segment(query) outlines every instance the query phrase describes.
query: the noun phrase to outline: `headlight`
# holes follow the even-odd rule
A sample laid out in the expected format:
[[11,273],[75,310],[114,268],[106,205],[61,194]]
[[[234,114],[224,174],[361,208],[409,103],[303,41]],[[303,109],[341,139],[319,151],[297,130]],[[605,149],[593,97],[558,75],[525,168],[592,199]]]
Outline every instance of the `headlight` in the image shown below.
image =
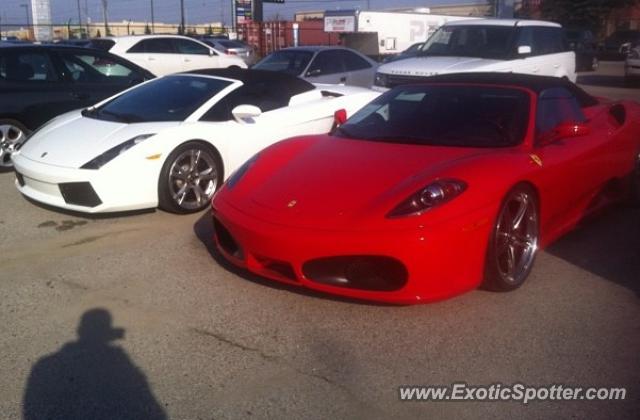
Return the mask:
[[147,134],[139,135],[122,143],[121,144],[110,149],[88,162],[81,166],[81,169],[99,169],[107,163],[126,151],[132,147],[140,143],[150,137],[155,135],[155,133],[151,134]]
[[452,200],[466,190],[467,184],[463,181],[451,179],[442,179],[434,182],[428,185],[424,188],[413,194],[393,209],[386,217],[393,218],[421,214],[425,211],[443,204]]
[[383,87],[387,87],[388,79],[388,75],[383,73],[377,72],[376,73],[374,79],[374,85]]

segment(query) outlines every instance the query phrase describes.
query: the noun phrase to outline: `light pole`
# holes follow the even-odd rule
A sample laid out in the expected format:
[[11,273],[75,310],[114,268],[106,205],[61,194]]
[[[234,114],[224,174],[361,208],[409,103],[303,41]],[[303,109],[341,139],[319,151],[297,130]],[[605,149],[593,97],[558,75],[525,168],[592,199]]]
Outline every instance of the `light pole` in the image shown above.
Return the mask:
[[29,10],[29,5],[27,4],[22,4],[19,6],[25,8],[25,10],[27,22],[26,27],[27,25],[27,35],[28,39],[31,39],[30,27],[31,27],[30,21]]
[[104,24],[105,36],[109,36],[108,20],[108,14],[107,10],[108,4],[107,0],[102,0],[103,12]]
[[79,32],[78,34],[81,38],[82,36],[82,24],[81,15],[80,0],[77,0],[77,4],[78,20],[78,24]]
[[154,1],[152,0],[150,0],[151,12],[151,32],[153,35],[154,31]]
[[180,25],[179,34],[183,35],[185,31],[185,26],[184,7],[184,0],[180,0],[180,5],[181,11],[180,9],[181,15],[181,21]]

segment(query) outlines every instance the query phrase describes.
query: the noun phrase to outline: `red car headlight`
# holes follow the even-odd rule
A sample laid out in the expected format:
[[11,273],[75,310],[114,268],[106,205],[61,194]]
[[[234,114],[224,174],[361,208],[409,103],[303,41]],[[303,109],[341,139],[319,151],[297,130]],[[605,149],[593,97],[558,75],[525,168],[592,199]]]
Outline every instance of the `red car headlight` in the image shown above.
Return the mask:
[[463,181],[452,179],[442,179],[433,182],[410,196],[387,214],[387,217],[394,218],[421,214],[425,211],[443,204],[452,200],[466,190],[467,184]]

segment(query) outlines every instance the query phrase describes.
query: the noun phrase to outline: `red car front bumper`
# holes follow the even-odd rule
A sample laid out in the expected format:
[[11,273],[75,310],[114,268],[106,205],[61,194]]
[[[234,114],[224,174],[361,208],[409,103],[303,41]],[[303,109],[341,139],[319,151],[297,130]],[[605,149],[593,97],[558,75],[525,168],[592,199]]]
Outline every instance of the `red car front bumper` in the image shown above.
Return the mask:
[[[292,285],[305,287],[327,293],[365,300],[404,304],[426,302],[443,299],[477,287],[482,279],[486,249],[491,228],[497,209],[486,208],[467,214],[462,218],[450,220],[446,225],[434,227],[416,225],[413,229],[362,230],[342,231],[292,227],[273,224],[246,214],[224,201],[219,199],[214,201],[213,212],[215,230],[214,240],[221,254],[231,262],[258,275]],[[344,282],[319,280],[309,273],[310,262],[327,257],[352,257],[356,259],[364,256],[380,257],[393,265],[403,267],[407,277],[391,290],[372,290]]]

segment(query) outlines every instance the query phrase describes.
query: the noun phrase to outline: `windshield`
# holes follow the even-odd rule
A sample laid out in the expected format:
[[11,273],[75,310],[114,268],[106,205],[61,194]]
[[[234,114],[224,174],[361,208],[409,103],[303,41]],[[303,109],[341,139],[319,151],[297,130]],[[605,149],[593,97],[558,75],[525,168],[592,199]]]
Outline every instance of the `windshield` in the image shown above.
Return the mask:
[[356,139],[406,144],[467,147],[504,147],[517,145],[523,141],[526,132],[530,106],[528,93],[519,89],[483,86],[455,85],[417,85],[399,87],[384,94],[352,116],[337,132],[338,136]]
[[510,26],[462,25],[440,27],[425,43],[420,50],[420,56],[443,56],[472,57],[492,59],[510,59],[513,55],[513,36],[515,32],[514,28]]
[[306,68],[313,55],[313,53],[309,51],[302,51],[298,50],[294,51],[287,51],[285,50],[272,53],[257,63],[252,67],[255,69],[284,72],[298,77]]
[[182,75],[174,75],[154,80],[119,96],[97,109],[88,109],[83,112],[84,116],[105,120],[129,123],[140,122],[183,121],[205,102],[232,83],[231,82],[213,78]]

